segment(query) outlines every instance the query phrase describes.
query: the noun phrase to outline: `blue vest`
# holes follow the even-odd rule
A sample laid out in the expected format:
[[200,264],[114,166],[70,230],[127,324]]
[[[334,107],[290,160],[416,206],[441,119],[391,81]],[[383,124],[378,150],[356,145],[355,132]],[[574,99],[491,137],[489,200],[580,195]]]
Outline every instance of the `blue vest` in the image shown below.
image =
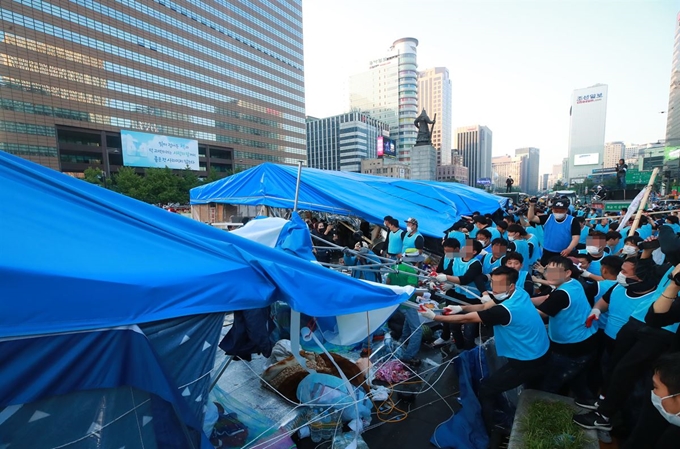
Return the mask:
[[470,238],[475,239],[477,234],[479,230],[475,225],[469,233],[470,234],[468,234]]
[[578,210],[577,213],[577,217],[583,217],[585,215],[585,211],[583,210]]
[[501,237],[501,235],[499,231],[497,230],[495,226],[485,228],[491,233],[491,242],[496,239]]
[[530,266],[529,261],[530,263],[529,248],[527,240],[518,239],[511,242],[514,243],[516,252],[522,255],[523,259],[523,265]]
[[393,255],[400,254],[403,246],[402,239],[401,235],[403,231],[399,229],[395,232],[390,231],[387,252]]
[[453,238],[457,240],[460,244],[461,248],[465,247],[466,239],[466,235],[463,233],[459,231],[450,231],[448,234],[448,238]]
[[490,274],[496,268],[501,266],[502,257],[493,262],[491,261],[493,257],[493,253],[489,253],[484,256],[482,263],[482,270],[483,274]]
[[[473,258],[465,263],[461,258],[455,258],[453,265],[453,275],[459,277],[465,275],[469,268],[471,264],[475,262],[480,263],[477,259]],[[469,298],[474,298],[471,294],[456,285],[455,290],[456,292],[465,296]],[[465,285],[465,288],[473,292],[478,296],[481,294],[472,282],[471,284]]]
[[522,269],[519,273],[518,282],[517,280],[516,288],[521,289],[519,290],[524,290],[524,285],[527,279],[528,272]]
[[673,229],[676,234],[680,233],[680,224],[671,224],[667,226],[669,226],[673,228]]
[[587,237],[589,233],[590,229],[588,226],[585,226],[581,231],[579,239],[579,243],[582,244],[586,244],[587,242]]
[[528,242],[534,245],[534,252],[531,256],[531,261],[530,259],[528,264],[526,260],[524,262],[524,266],[530,267],[543,257],[543,245],[538,240],[538,236],[533,234],[529,234],[529,238]]
[[590,314],[591,308],[586,296],[583,288],[579,282],[572,279],[558,287],[557,289],[566,292],[569,297],[569,303],[568,307],[562,310],[553,317],[549,317],[548,331],[551,341],[562,344],[578,343],[583,341],[590,337],[598,330],[594,327],[587,328],[585,325],[587,319]]
[[553,215],[550,215],[545,225],[544,236],[544,249],[549,251],[558,253],[564,250],[570,245],[572,237],[571,234],[571,225],[574,217],[568,215],[560,224],[555,219]]
[[605,332],[610,338],[615,339],[619,331],[628,321],[632,314],[636,309],[647,297],[652,296],[655,301],[657,297],[655,290],[640,297],[635,298],[628,295],[625,287],[619,285],[615,287],[610,296],[609,309],[609,317],[605,327]]
[[[619,283],[615,280],[603,280],[597,282],[598,287],[598,291],[594,298],[594,303],[597,303],[611,287]],[[606,312],[602,312],[598,320],[593,323],[593,325],[597,324],[597,329],[605,329],[609,315],[609,311]]]
[[[598,276],[601,276],[601,259],[599,260],[593,260],[590,264],[588,270],[589,272]],[[605,254],[601,257],[603,258],[607,255]]]
[[406,250],[411,248],[415,248],[415,244],[417,237],[421,236],[421,234],[417,231],[410,236],[408,234],[404,235],[402,249],[401,254],[405,254]]
[[534,226],[530,226],[526,228],[528,234],[529,233],[535,235],[542,244],[542,246],[544,246],[543,241],[544,243],[544,229],[542,225],[538,224],[534,224]]
[[594,228],[594,230],[602,232],[606,234],[608,231],[609,233],[609,224],[603,225],[598,223]]
[[647,223],[637,229],[637,232],[640,238],[645,239],[651,236],[652,236],[653,230],[651,224]]
[[[674,268],[671,266],[663,276],[660,281],[660,284],[651,296],[645,295],[642,301],[638,302],[638,304],[631,316],[639,321],[647,323],[646,322],[645,318],[649,309],[655,301],[655,300],[659,298],[665,289],[671,281],[668,277]],[[674,333],[677,331],[680,323],[676,323],[662,328]]]
[[546,354],[549,348],[549,340],[542,320],[538,312],[532,303],[528,294],[522,289],[516,289],[512,296],[496,307],[505,307],[510,314],[510,323],[504,326],[498,325],[494,326],[494,332],[496,351],[499,356],[525,361],[534,360],[539,358]]

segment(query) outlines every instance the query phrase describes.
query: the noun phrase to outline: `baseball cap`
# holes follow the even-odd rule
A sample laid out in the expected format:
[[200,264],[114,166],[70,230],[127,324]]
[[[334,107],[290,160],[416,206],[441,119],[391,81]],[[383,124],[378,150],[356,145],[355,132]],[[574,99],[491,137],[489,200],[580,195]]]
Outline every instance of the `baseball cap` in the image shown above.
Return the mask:
[[568,202],[564,200],[560,199],[552,203],[552,208],[558,208],[567,209],[569,206]]
[[411,223],[416,225],[417,227],[418,223],[417,219],[413,218],[408,218],[406,221],[406,223]]

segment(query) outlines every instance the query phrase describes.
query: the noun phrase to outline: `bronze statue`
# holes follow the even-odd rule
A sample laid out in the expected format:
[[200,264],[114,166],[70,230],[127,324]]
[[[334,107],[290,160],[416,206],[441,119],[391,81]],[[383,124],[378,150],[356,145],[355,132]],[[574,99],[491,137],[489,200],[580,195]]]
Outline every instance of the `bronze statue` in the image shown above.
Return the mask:
[[[432,133],[433,129],[436,122],[436,113],[433,120],[430,120],[424,108],[421,113],[414,122],[414,126],[418,127],[418,132],[416,141],[415,146],[426,145],[432,145],[432,139],[431,141]],[[428,127],[431,123],[432,128]]]

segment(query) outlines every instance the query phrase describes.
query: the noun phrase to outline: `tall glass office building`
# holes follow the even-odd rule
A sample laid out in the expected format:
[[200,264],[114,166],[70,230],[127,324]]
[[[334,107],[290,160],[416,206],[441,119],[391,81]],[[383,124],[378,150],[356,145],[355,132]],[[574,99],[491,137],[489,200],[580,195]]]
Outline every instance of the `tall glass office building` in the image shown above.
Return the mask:
[[369,62],[369,70],[358,74],[352,75],[349,84],[350,108],[354,111],[359,111],[365,113],[389,126],[392,138],[397,141],[398,159],[402,162],[410,162],[411,149],[415,145],[417,134],[414,122],[419,113],[418,104],[417,38],[403,38],[394,42],[385,57]]
[[90,165],[111,172],[123,165],[121,130],[129,130],[198,141],[200,175],[210,168],[221,173],[267,161],[290,164],[306,159],[302,14],[301,0],[281,0],[276,2],[212,0],[2,0],[0,8],[0,149],[78,177]]

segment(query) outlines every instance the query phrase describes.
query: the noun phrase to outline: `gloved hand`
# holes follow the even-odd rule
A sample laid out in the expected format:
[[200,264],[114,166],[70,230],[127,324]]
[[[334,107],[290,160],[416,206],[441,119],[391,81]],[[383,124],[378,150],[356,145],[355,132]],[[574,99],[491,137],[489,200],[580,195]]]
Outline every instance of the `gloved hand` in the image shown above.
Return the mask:
[[450,315],[457,314],[461,312],[462,312],[462,307],[457,305],[452,305],[454,306],[446,306],[443,310],[443,314],[446,315]]
[[[585,278],[587,278],[591,277],[591,275],[593,274],[586,270],[583,270],[581,276]],[[595,310],[597,309],[592,309]]]
[[591,327],[594,320],[599,320],[600,314],[601,316],[601,312],[598,308],[593,308],[585,323],[586,328],[590,328]]
[[350,256],[351,254],[350,250],[348,249],[350,248],[343,248],[343,250],[342,251],[344,255]]
[[436,280],[439,282],[446,282],[447,280],[447,275],[445,274],[439,274],[436,276]]
[[418,312],[421,316],[430,321],[433,321],[436,315],[434,311],[432,309],[425,307],[421,305],[418,310]]
[[481,300],[482,304],[486,303],[493,300],[492,299],[486,292],[482,295]]
[[438,289],[437,285],[433,282],[429,282],[427,285],[430,291],[431,290],[438,290]]

